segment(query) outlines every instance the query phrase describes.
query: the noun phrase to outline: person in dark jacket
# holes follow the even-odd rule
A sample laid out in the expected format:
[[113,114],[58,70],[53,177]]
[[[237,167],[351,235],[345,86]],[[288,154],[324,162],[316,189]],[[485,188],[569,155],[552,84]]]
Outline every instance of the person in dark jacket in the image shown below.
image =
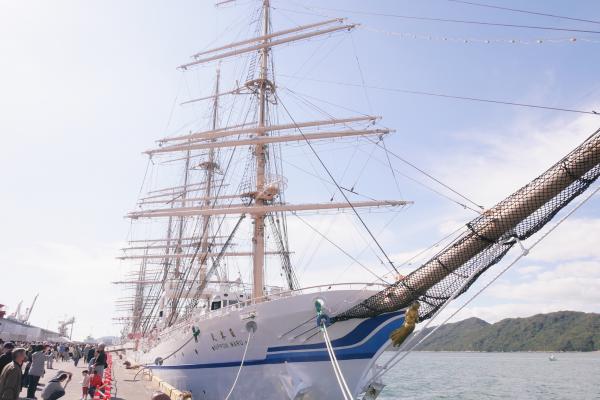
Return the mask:
[[2,352],[3,352],[1,356],[0,357],[0,373],[2,372],[3,368],[7,365],[12,362],[13,358],[12,356],[12,352],[15,346],[12,342],[5,342],[3,346]]
[[96,357],[94,365],[94,369],[98,374],[101,378],[103,375],[104,370],[107,366],[107,359],[105,351],[105,347],[104,343],[100,343],[98,347],[98,354]]
[[95,351],[94,347],[92,346],[88,349],[87,354],[86,362],[89,363],[92,358],[94,357]]
[[12,351],[13,361],[4,367],[0,376],[0,400],[18,400],[22,387],[22,365],[26,358],[26,350],[22,348],[17,348]]

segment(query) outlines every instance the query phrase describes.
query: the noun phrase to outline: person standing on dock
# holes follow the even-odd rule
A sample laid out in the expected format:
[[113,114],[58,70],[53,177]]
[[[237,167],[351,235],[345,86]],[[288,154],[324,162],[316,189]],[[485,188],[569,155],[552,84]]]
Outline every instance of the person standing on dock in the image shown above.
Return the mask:
[[89,363],[91,362],[92,358],[94,358],[95,354],[95,350],[93,346],[87,345],[86,346],[86,362]]
[[72,353],[72,358],[74,362],[74,366],[77,367],[78,365],[78,363],[82,356],[82,353],[79,346],[77,345],[76,344],[73,348]]
[[[83,378],[81,382],[82,390],[82,400],[87,400],[87,397],[89,393],[90,383],[90,375],[87,369],[82,371]],[[93,400],[93,395],[92,398]]]
[[53,365],[55,354],[52,346],[49,346],[45,354],[46,359],[47,363],[47,368],[49,369],[53,369]]
[[23,348],[17,348],[12,351],[13,361],[4,367],[0,376],[0,400],[18,400],[22,387],[22,365],[26,358],[26,350]]
[[98,353],[96,357],[94,365],[94,369],[100,377],[103,377],[103,374],[104,370],[107,366],[107,359],[105,351],[105,344],[101,342],[98,346]]
[[104,397],[104,394],[102,394],[102,389],[103,389],[105,385],[103,381],[103,376],[99,373],[94,370],[90,376],[88,393],[90,396],[92,400],[93,400],[98,390],[100,397]]
[[12,342],[5,342],[2,349],[3,353],[0,357],[0,373],[2,372],[3,368],[7,365],[13,361],[12,353],[15,346]]
[[33,353],[31,355],[31,363],[29,371],[27,386],[27,398],[31,399],[35,398],[35,394],[40,378],[45,374],[44,362],[46,357],[45,354],[46,346],[39,345],[35,345],[33,349]]

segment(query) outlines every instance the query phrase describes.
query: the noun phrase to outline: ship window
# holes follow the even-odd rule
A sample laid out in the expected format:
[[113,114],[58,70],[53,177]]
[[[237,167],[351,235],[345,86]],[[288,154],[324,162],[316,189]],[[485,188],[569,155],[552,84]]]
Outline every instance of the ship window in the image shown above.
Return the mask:
[[211,310],[216,310],[221,308],[221,301],[213,301],[211,305]]

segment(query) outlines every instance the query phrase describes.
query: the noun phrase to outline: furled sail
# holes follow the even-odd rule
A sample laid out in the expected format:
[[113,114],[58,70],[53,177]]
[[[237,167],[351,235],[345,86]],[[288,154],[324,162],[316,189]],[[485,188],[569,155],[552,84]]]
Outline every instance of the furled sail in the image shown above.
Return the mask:
[[586,190],[600,176],[600,128],[583,143],[537,178],[467,224],[468,231],[456,239],[431,259],[407,276],[378,293],[332,318],[332,322],[356,318],[368,318],[407,307],[414,301],[420,301],[419,320],[430,318],[457,290],[465,291],[487,269],[500,261],[517,240],[524,240],[537,232],[571,201]]

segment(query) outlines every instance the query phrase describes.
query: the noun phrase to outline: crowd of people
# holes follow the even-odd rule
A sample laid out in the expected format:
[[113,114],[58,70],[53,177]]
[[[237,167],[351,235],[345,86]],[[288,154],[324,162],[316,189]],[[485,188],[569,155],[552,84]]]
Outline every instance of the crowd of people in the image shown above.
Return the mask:
[[[63,344],[51,343],[5,342],[0,339],[0,400],[19,400],[22,391],[26,390],[26,399],[36,399],[36,391],[43,386],[40,396],[44,400],[55,400],[65,395],[67,386],[73,378],[73,373],[58,368],[54,371],[54,362],[60,363],[73,362],[74,366],[81,368],[81,379],[80,384],[82,400],[93,399],[97,391],[102,397],[103,379],[104,371],[107,366],[107,359],[104,343],[96,346],[88,344]],[[48,370],[53,370],[51,379],[44,385],[40,385],[40,380]],[[82,360],[85,365],[79,366]]]

